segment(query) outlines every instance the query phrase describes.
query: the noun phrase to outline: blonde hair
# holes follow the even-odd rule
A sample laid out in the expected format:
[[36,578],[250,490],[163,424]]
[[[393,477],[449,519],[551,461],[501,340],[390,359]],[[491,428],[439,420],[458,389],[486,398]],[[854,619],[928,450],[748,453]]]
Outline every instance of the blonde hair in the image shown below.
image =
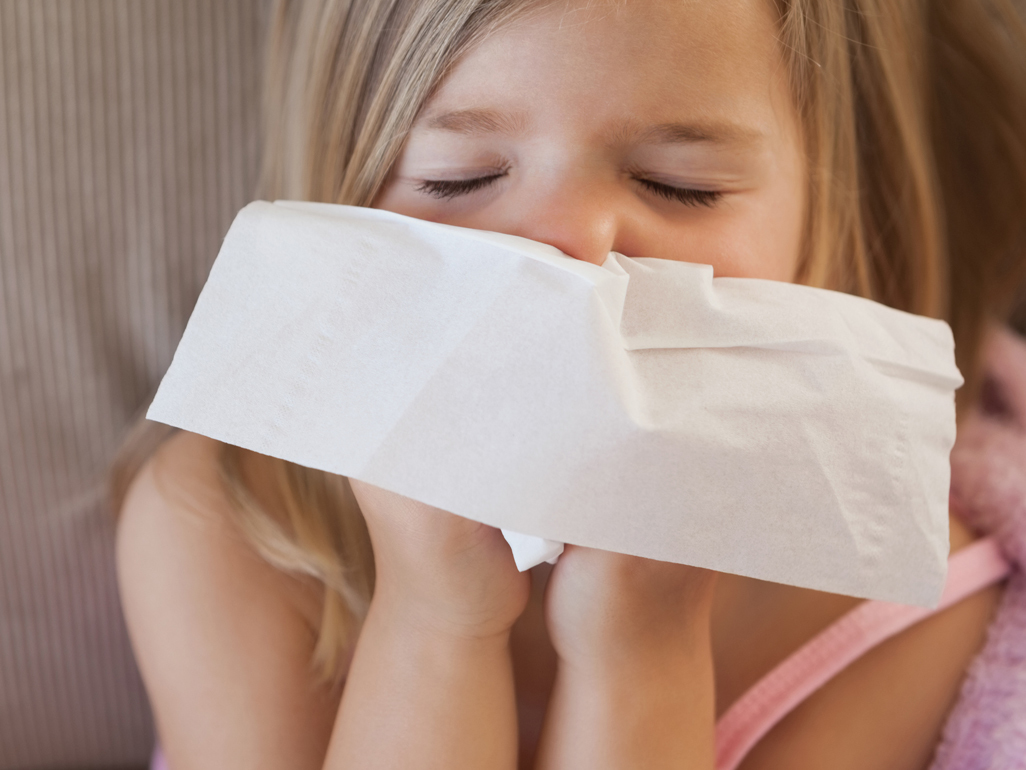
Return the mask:
[[[809,161],[809,208],[797,282],[858,294],[910,312],[948,319],[955,333],[958,362],[967,379],[960,404],[976,396],[978,343],[987,317],[1004,318],[1021,279],[1026,233],[1018,209],[1026,198],[1026,30],[1008,0],[775,0],[780,19],[780,41],[803,126]],[[264,156],[257,196],[369,206],[384,183],[421,106],[464,51],[530,5],[510,0],[277,0],[268,37],[264,111]],[[373,592],[374,570],[370,541],[347,479],[274,459],[287,528],[283,528],[249,493],[240,469],[246,450],[223,445],[220,470],[240,531],[266,560],[284,571],[314,576],[325,585],[322,619],[312,664],[320,680],[336,684]],[[131,479],[167,428],[141,422],[126,442],[112,472],[112,501],[117,512]]]

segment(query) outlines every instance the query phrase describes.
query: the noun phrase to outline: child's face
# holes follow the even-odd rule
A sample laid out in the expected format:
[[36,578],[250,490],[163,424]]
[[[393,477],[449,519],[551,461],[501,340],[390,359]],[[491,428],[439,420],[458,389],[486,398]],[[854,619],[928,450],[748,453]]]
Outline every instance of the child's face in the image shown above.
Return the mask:
[[462,59],[419,115],[398,162],[374,206],[427,220],[518,235],[550,244],[576,258],[601,264],[608,253],[712,264],[716,275],[791,280],[797,263],[805,210],[806,170],[799,123],[776,40],[775,21],[768,0],[575,0],[556,2],[491,35]]

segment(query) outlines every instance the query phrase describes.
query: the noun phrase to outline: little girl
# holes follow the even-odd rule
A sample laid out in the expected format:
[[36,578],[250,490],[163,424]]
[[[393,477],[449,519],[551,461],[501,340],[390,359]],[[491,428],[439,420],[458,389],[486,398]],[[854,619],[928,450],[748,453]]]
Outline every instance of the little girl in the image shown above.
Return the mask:
[[[966,384],[958,399],[963,416],[979,389],[978,351],[988,316],[1001,319],[1022,276],[1026,184],[1026,30],[1003,0],[282,0],[276,9],[268,53],[265,162],[259,196],[372,206],[432,221],[523,236],[556,246],[571,257],[601,264],[609,252],[713,265],[715,275],[777,279],[848,292],[951,323]],[[119,579],[128,626],[170,768],[583,768],[926,768],[951,755],[936,753],[950,713],[964,711],[959,690],[1003,597],[1002,569],[959,590],[965,597],[875,644],[865,643],[814,686],[779,688],[764,704],[744,695],[807,643],[823,630],[849,628],[881,604],[569,545],[557,564],[519,573],[499,531],[374,487],[150,424],[133,434],[114,471]],[[725,729],[755,705],[769,714],[739,742]],[[980,536],[951,517],[952,553]]]

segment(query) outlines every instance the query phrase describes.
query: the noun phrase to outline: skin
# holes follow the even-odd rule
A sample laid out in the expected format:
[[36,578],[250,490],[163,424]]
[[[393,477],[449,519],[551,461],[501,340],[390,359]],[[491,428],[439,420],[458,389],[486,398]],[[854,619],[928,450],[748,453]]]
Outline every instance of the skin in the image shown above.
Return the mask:
[[[716,274],[790,281],[796,269],[806,208],[806,166],[800,126],[775,38],[775,23],[768,2],[683,3],[674,2],[556,3],[489,37],[457,66],[419,116],[390,179],[374,203],[378,207],[427,220],[518,235],[554,245],[574,258],[601,264],[609,252],[711,264]],[[752,675],[727,676],[717,693],[712,636],[717,575],[702,570],[570,546],[550,575],[545,593],[545,625],[557,667],[538,750],[538,768],[712,766],[714,716],[755,681]],[[482,645],[508,644],[512,622],[524,609],[527,582],[493,557],[500,544],[495,531],[354,481],[354,490],[370,521],[372,540],[386,539],[386,586],[372,611],[371,633],[360,640],[341,714],[350,729],[333,746],[341,759],[381,755],[373,727],[385,708],[368,710],[368,704],[401,702],[418,713],[417,723],[432,736],[457,721],[463,728],[452,746],[430,739],[442,765],[512,766],[512,753],[497,761],[493,751],[516,740],[516,721],[479,717],[486,694],[468,689],[465,709],[439,710],[433,698],[414,706],[417,695],[389,678],[380,650],[387,639],[414,631],[379,620],[375,610],[398,617],[414,606],[429,606],[436,623],[467,615],[480,618]],[[774,594],[776,609],[795,615],[796,639],[769,645],[770,658],[749,668],[759,673],[857,602],[848,598],[759,589],[729,578],[720,594],[759,608]],[[494,665],[482,659],[473,682],[492,682],[492,698],[510,702],[510,672],[505,659]],[[405,537],[421,529],[480,542],[480,560],[469,550],[448,551]],[[456,616],[420,594],[424,575],[445,576],[444,602],[457,601]],[[714,620],[718,632],[738,618],[720,610]],[[538,631],[520,641],[543,648]],[[395,765],[406,749],[396,746]]]
[[[646,3],[555,5],[491,36],[462,60],[426,107],[411,132],[394,172],[373,205],[421,219],[518,235],[554,245],[572,257],[601,265],[608,252],[712,264],[717,275],[790,280],[795,268],[805,208],[806,169],[798,122],[774,40],[774,21],[763,2],[693,3]],[[481,179],[501,174],[501,179],[468,194],[439,197],[423,191],[425,181]],[[706,193],[689,204],[665,198],[640,180]]]
[[[377,588],[341,694],[312,691],[291,661],[306,658],[317,628],[318,589],[290,580],[246,554],[235,539],[192,531],[160,491],[148,466],[131,489],[118,532],[119,575],[130,632],[172,767],[178,769],[243,766],[348,768],[514,768],[542,768],[712,768],[715,718],[772,666],[854,605],[858,600],[569,545],[556,566],[519,574],[499,531],[354,480],[352,485],[371,534],[377,568]],[[799,124],[782,66],[770,4],[759,0],[590,2],[550,3],[489,36],[460,61],[422,111],[375,206],[422,219],[518,235],[554,245],[574,258],[601,264],[609,252],[711,264],[716,275],[791,280],[801,248],[807,173]],[[793,712],[757,746],[742,767],[924,768],[969,659],[979,647],[1000,589],[991,589],[920,624],[859,660]],[[212,441],[181,433],[157,454],[170,476],[210,498],[206,512],[217,517]],[[246,692],[246,720],[213,731],[197,720],[193,703],[200,698],[226,713],[239,713],[238,702],[210,703],[222,693]],[[255,495],[272,512],[277,504],[260,456],[250,454],[245,467]],[[973,538],[952,518],[953,549]]]
[[[776,46],[768,4],[646,2],[622,4],[554,4],[489,37],[461,61],[420,115],[375,206],[422,219],[517,235],[552,244],[574,258],[601,264],[609,252],[711,264],[716,274],[790,281],[796,267],[805,210],[805,167],[799,125]],[[647,765],[712,765],[714,696],[709,629],[715,574],[689,567],[571,547],[554,569],[547,589],[546,624],[559,664],[539,752],[538,767],[620,767],[643,758]],[[487,698],[478,688],[490,681],[494,698],[512,704],[510,667],[490,664],[484,655],[461,708],[440,711],[428,688],[408,689],[403,699],[384,694],[403,688],[382,660],[382,647],[397,636],[384,617],[402,617],[404,607],[429,606],[436,624],[461,615],[483,618],[482,643],[490,650],[507,643],[514,619],[525,609],[527,578],[513,573],[508,557],[496,564],[497,532],[421,506],[356,481],[352,486],[368,518],[376,555],[385,560],[384,587],[372,606],[369,627],[358,646],[341,711],[345,729],[331,748],[340,765],[373,754],[374,726],[394,701],[421,714],[416,723],[431,734],[466,717],[473,726],[449,747],[439,746],[439,763],[496,767],[515,763],[513,750],[497,765],[494,748],[515,745],[517,727],[511,711],[474,720]],[[426,531],[447,530],[481,542],[481,557],[391,537],[421,510]],[[420,594],[424,575],[446,575],[440,596],[460,606],[449,611]],[[451,748],[460,757],[441,759]],[[457,587],[474,586],[473,597]],[[404,627],[405,640],[418,636]]]

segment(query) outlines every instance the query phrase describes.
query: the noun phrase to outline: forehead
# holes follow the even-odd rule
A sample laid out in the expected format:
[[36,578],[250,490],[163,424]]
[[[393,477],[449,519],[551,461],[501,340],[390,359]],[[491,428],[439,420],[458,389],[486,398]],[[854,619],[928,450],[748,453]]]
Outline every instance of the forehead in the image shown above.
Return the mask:
[[[769,0],[561,0],[532,8],[486,36],[460,60],[423,111],[419,124],[451,130],[525,131],[547,121],[603,125],[620,134],[642,126],[678,124],[684,118],[689,126],[716,126],[735,137],[773,134],[795,118],[780,50],[773,8]],[[482,108],[495,110],[488,128],[488,116],[476,121],[451,117],[449,113]]]

